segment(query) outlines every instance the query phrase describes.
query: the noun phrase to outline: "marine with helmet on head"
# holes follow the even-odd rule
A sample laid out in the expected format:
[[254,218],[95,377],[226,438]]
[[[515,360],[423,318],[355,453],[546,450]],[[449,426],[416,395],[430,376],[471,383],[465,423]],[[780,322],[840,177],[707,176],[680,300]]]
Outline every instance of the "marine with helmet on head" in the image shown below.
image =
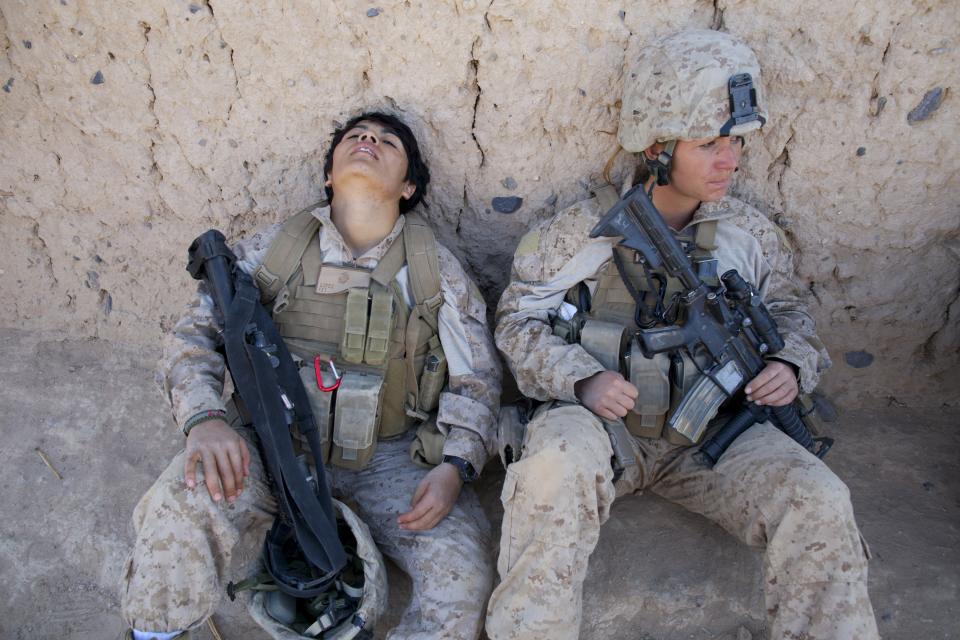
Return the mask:
[[[664,271],[650,268],[635,251],[618,245],[619,238],[590,238],[590,231],[616,200],[616,192],[577,203],[525,234],[515,252],[511,280],[498,305],[495,339],[523,394],[542,402],[526,426],[520,458],[508,466],[502,497],[504,511],[498,568],[501,580],[488,605],[486,631],[491,640],[579,637],[583,588],[589,558],[615,498],[647,489],[711,520],[748,545],[762,548],[768,635],[772,638],[839,639],[879,637],[867,589],[867,548],[856,525],[847,486],[820,460],[768,422],[755,424],[736,440],[712,469],[697,461],[695,444],[664,424],[701,373],[696,353],[646,358],[635,349],[632,332],[682,322],[670,300],[681,286]],[[777,228],[754,208],[726,194],[746,140],[768,121],[758,62],[752,50],[738,38],[714,30],[687,30],[645,45],[628,70],[618,133],[619,144],[642,159],[635,182],[651,189],[652,201],[705,279],[733,268],[757,287],[786,344],[746,386],[747,399],[772,408],[790,404],[801,391],[812,391],[829,360],[793,278],[793,261]],[[611,462],[614,451],[603,421],[623,421],[635,462],[615,477]],[[703,441],[724,423],[720,414],[708,426]]]
[[[355,505],[358,518],[346,519],[358,543],[357,556],[374,544],[411,577],[410,603],[388,639],[476,639],[482,631],[483,609],[493,581],[489,524],[469,483],[475,480],[495,447],[501,368],[487,325],[484,299],[452,253],[437,242],[425,220],[415,210],[429,184],[430,174],[411,128],[392,113],[367,112],[353,118],[335,130],[324,163],[327,199],[234,244],[237,267],[251,276],[299,370],[319,432],[328,484],[334,496]],[[194,298],[165,340],[162,372],[176,422],[186,436],[186,445],[134,510],[136,542],[122,575],[122,614],[132,640],[175,638],[202,625],[224,596],[234,550],[243,536],[264,531],[280,511],[240,400],[224,401],[223,317],[202,281]],[[341,631],[316,614],[316,633],[292,614],[294,607],[251,608],[252,615],[274,638],[319,637],[371,637],[372,619]],[[316,474],[310,447],[298,448],[306,474]],[[295,424],[291,435],[307,443]]]

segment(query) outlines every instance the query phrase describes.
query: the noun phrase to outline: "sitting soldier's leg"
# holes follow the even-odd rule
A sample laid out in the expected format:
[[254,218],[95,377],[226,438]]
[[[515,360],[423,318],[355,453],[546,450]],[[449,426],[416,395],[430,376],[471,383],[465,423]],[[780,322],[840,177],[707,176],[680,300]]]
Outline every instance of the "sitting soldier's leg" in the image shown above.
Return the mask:
[[826,465],[767,422],[753,427],[734,442],[711,471],[692,459],[697,447],[677,449],[674,455],[664,457],[664,466],[657,471],[651,490],[709,518],[751,546],[765,547],[764,580],[770,638],[799,637],[811,639],[869,639],[879,637],[867,590],[867,556],[854,517],[847,487]]
[[412,432],[398,439],[379,442],[376,452],[366,468],[359,472],[330,469],[335,493],[356,502],[358,515],[369,527],[373,538],[384,555],[392,559],[410,576],[412,583],[411,601],[399,624],[386,635],[390,640],[433,639],[475,640],[481,632],[485,607],[493,582],[493,564],[490,526],[471,485],[464,486],[452,510],[434,528],[423,531],[406,531],[399,529],[397,515],[410,511],[414,491],[428,470],[417,466],[410,460],[409,449],[413,436]]
[[581,406],[558,406],[538,416],[529,423],[522,459],[508,467],[502,495],[504,511],[498,568],[501,581],[490,600],[486,629],[491,640],[531,638],[559,640],[578,637],[581,618],[582,590],[589,557],[598,542],[600,526],[608,517],[615,494],[612,477],[610,440],[599,419]]
[[216,504],[208,494],[200,471],[194,490],[187,489],[184,479],[184,452],[179,453],[137,505],[133,517],[136,534],[135,546],[124,568],[121,580],[122,617],[133,629],[151,632],[166,632],[190,629],[203,623],[214,610],[225,591],[226,573],[230,565],[233,550],[242,535],[264,535],[275,515],[276,503],[267,484],[257,449],[251,442],[249,430],[240,430],[247,440],[251,458],[250,474],[245,480],[243,491],[232,505],[223,500]]

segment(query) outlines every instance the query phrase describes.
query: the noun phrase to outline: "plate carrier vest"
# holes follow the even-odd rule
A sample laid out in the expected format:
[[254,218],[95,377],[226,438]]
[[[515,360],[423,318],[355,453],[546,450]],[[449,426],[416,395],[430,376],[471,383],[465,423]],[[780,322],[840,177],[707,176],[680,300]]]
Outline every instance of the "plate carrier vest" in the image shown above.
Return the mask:
[[[664,422],[699,376],[697,366],[686,353],[658,354],[653,358],[644,357],[632,335],[640,328],[636,322],[637,304],[643,304],[650,315],[658,301],[667,302],[683,288],[679,280],[669,276],[664,269],[652,269],[643,264],[639,253],[620,245],[612,247],[613,257],[597,275],[597,286],[588,304],[581,300],[582,282],[567,292],[566,301],[577,307],[579,320],[554,322],[554,333],[570,342],[578,342],[607,369],[621,373],[640,391],[635,405],[624,420],[627,429],[635,436],[654,438],[664,437],[673,444],[684,445],[695,444],[679,433],[663,429]],[[717,221],[713,220],[699,223],[678,236],[700,276],[710,286],[718,285],[716,262],[711,253],[717,246],[715,240]],[[607,212],[620,199],[614,187],[607,185],[596,190],[595,195],[602,211]],[[657,282],[659,291],[651,291],[651,281]],[[662,321],[642,328],[665,325]]]
[[[286,221],[253,275],[265,304],[273,301],[274,320],[291,353],[300,359],[300,371],[323,442],[324,462],[349,469],[362,469],[373,455],[377,440],[399,436],[412,427],[427,420],[436,409],[446,378],[446,362],[438,335],[438,313],[442,302],[436,238],[424,219],[415,213],[406,213],[402,232],[373,270],[323,266],[318,233],[322,222],[311,213],[327,203],[321,202],[304,209]],[[404,265],[408,266],[409,290],[414,303],[409,310],[395,277]],[[326,283],[317,290],[322,271],[329,269],[346,284]],[[309,463],[313,461],[304,445],[303,450]],[[307,443],[298,432],[294,434],[300,442]]]

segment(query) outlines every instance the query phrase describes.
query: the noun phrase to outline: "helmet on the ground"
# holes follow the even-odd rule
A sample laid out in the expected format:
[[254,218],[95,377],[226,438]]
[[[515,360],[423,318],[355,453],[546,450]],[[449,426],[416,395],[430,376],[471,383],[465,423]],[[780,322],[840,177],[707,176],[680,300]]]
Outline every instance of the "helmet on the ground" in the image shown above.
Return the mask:
[[[253,584],[240,587],[255,590],[248,602],[248,610],[252,618],[275,640],[301,640],[305,638],[325,638],[333,640],[346,640],[372,637],[372,630],[387,605],[387,589],[386,570],[383,559],[366,524],[343,503],[333,500],[338,520],[340,538],[349,557],[348,565],[331,580],[324,580],[324,575],[313,581],[307,574],[301,579],[294,577],[306,565],[301,556],[288,553],[287,545],[278,544],[276,549],[267,548],[263,558],[266,571],[262,580],[252,579]],[[310,593],[310,597],[294,597],[289,586],[291,579],[299,583],[298,596]],[[314,590],[302,588],[306,585],[314,586],[322,582],[329,583]],[[281,572],[287,575],[285,579],[277,578]],[[282,536],[275,539],[282,542]]]
[[760,82],[760,66],[752,50],[743,42],[726,33],[709,30],[687,30],[662,38],[642,48],[628,71],[625,83],[618,136],[619,144],[629,152],[642,152],[656,142],[698,139],[719,136],[739,136],[760,128],[768,118]]

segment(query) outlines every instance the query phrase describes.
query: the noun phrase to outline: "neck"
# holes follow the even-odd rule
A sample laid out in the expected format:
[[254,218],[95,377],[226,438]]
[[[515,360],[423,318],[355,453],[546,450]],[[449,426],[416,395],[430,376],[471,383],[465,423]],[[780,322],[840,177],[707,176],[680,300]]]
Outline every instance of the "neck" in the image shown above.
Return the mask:
[[[654,187],[651,200],[668,226],[675,230],[680,230],[690,223],[701,202],[682,195],[675,191],[671,185]],[[650,178],[644,188],[649,189],[654,179]]]
[[361,255],[382,241],[392,230],[399,216],[399,201],[386,202],[373,198],[338,192],[337,191],[331,204],[331,219],[355,258]]

